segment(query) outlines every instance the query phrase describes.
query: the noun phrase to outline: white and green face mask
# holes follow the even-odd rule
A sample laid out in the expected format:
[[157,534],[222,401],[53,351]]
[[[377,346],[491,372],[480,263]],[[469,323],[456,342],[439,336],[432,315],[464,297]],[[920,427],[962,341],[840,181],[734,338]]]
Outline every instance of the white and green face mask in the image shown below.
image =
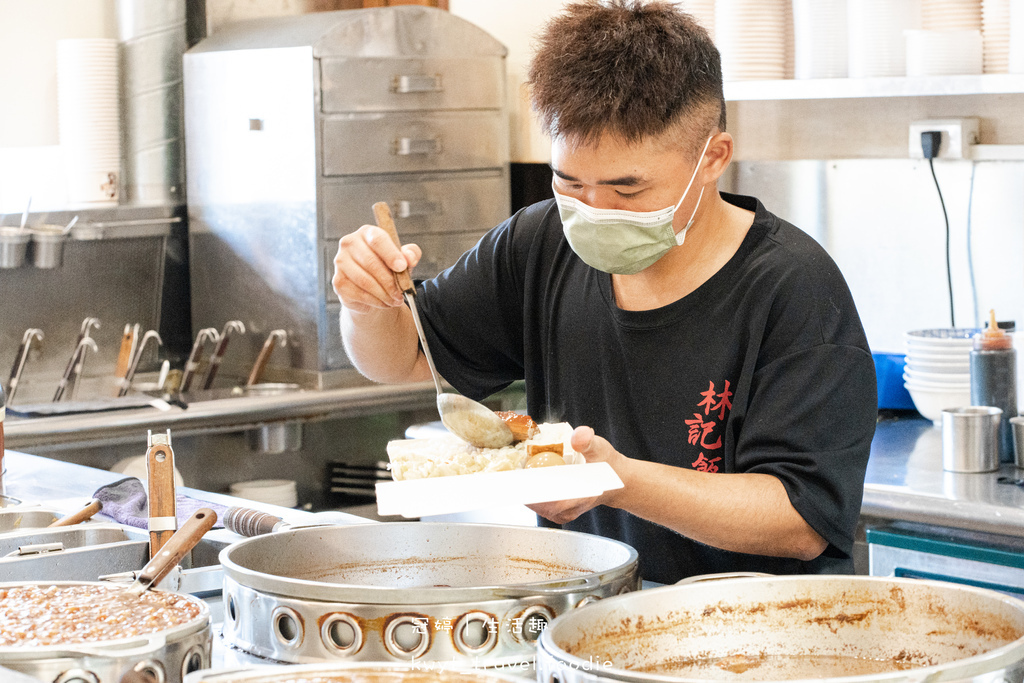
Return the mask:
[[703,187],[696,205],[685,227],[677,233],[673,230],[674,215],[687,195],[710,143],[709,137],[681,198],[676,205],[661,210],[642,212],[617,209],[603,209],[592,207],[577,199],[554,192],[565,236],[574,252],[587,264],[600,271],[616,274],[634,274],[648,267],[660,259],[672,248],[683,244],[688,230],[693,222],[703,194]]

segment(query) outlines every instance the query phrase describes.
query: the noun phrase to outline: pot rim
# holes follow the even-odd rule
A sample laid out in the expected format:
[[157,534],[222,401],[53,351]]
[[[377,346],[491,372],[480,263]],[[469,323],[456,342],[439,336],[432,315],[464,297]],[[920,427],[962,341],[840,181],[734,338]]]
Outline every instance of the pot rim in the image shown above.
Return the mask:
[[483,669],[466,664],[426,661],[418,663],[356,662],[323,662],[312,664],[285,664],[238,668],[208,669],[188,674],[185,679],[185,683],[242,683],[252,680],[260,680],[267,676],[272,683],[301,675],[327,675],[354,670],[358,671],[407,672],[418,674],[433,671],[458,675],[466,675],[466,683],[485,683],[480,678],[503,681],[505,683],[524,683],[524,677],[489,668]]
[[[268,594],[305,599],[347,603],[399,605],[412,604],[441,604],[511,598],[516,599],[549,595],[561,595],[593,590],[604,582],[638,572],[638,552],[629,545],[612,539],[567,530],[507,525],[436,522],[372,522],[367,524],[320,526],[285,530],[236,542],[221,551],[219,559],[225,575],[239,584]],[[512,584],[471,586],[435,586],[399,588],[361,584],[348,584],[287,577],[256,570],[238,564],[231,556],[241,548],[268,543],[283,534],[303,534],[314,535],[330,528],[341,534],[346,529],[378,527],[383,535],[390,528],[401,529],[413,526],[419,531],[446,528],[469,528],[478,532],[484,530],[495,533],[505,530],[520,534],[557,535],[567,539],[584,539],[591,543],[598,543],[625,553],[627,560],[614,567],[562,578]]]
[[[33,660],[49,658],[92,656],[107,656],[118,657],[135,650],[155,651],[165,646],[167,642],[184,638],[210,627],[211,615],[209,607],[206,602],[192,595],[183,593],[173,593],[200,607],[200,613],[196,618],[186,623],[166,629],[124,638],[66,644],[22,647],[14,646],[0,646],[0,663],[7,661]],[[16,582],[0,582],[0,589],[29,586],[56,586],[91,585],[117,588],[119,584],[107,581],[18,581]],[[172,592],[156,589],[149,589],[156,592]]]
[[[601,610],[611,610],[624,602],[648,596],[653,593],[666,593],[707,590],[707,584],[694,583],[683,585],[670,585],[606,599],[560,615],[542,632],[538,641],[538,670],[543,659],[548,658],[558,666],[586,672],[600,679],[610,679],[632,683],[707,683],[708,679],[690,678],[647,672],[641,673],[614,667],[604,667],[592,657],[588,660],[569,654],[554,642],[553,632],[561,625],[572,624],[574,620],[585,619]],[[884,673],[824,678],[786,680],[785,683],[866,683],[871,682],[959,680],[1005,668],[1022,661],[1024,657],[1024,634],[1018,639],[994,649],[969,657],[942,664]],[[714,587],[748,584],[754,582],[766,584],[802,582],[827,583],[839,580],[864,584],[880,584],[913,587],[927,586],[941,590],[955,590],[971,593],[1009,605],[1024,616],[1024,600],[994,590],[939,580],[851,575],[830,575],[826,574],[731,578],[715,582]]]

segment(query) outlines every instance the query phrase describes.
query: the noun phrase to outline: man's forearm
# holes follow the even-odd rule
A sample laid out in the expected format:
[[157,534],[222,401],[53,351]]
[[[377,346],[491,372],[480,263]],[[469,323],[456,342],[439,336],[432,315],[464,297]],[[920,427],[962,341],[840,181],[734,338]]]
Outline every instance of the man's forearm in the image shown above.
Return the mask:
[[378,382],[398,384],[429,379],[429,370],[422,355],[419,351],[417,335],[408,309],[403,306],[381,310],[377,309],[364,313],[354,312],[343,306],[340,317],[341,335],[347,355],[358,371],[368,378]]
[[649,462],[629,459],[623,474],[625,487],[614,499],[614,505],[643,518],[674,530],[697,541],[730,551],[809,560],[819,555],[828,545],[806,522],[793,507],[780,480],[767,474],[722,474],[698,472]]

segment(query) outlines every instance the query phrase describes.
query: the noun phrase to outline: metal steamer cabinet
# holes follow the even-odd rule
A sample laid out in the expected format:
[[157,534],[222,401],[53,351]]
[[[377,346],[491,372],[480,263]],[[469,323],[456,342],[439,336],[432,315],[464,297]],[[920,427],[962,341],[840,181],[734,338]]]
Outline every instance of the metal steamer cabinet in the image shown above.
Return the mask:
[[[252,359],[269,330],[284,329],[289,333],[286,352],[276,352],[266,369],[265,378],[319,388],[338,387],[351,367],[341,344],[338,317],[341,308],[331,286],[338,239],[372,220],[371,204],[386,200],[396,218],[404,242],[418,242],[424,255],[413,276],[430,278],[452,263],[488,230],[509,216],[509,128],[505,92],[505,47],[473,24],[438,9],[414,6],[326,12],[245,22],[228,26],[191,49],[184,57],[185,110],[193,329],[222,326],[228,319],[241,319],[252,333],[239,340],[238,358]],[[245,369],[225,358],[222,371],[243,377]]]

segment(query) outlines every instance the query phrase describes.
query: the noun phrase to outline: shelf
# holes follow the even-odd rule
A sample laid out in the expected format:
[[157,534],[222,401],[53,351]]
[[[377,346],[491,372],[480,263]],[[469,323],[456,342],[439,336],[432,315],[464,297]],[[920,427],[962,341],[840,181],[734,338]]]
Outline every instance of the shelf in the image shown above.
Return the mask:
[[923,77],[901,77],[850,79],[775,80],[726,82],[723,87],[726,101],[788,100],[912,97],[1010,94],[1024,94],[1024,74],[988,74],[974,75]]

